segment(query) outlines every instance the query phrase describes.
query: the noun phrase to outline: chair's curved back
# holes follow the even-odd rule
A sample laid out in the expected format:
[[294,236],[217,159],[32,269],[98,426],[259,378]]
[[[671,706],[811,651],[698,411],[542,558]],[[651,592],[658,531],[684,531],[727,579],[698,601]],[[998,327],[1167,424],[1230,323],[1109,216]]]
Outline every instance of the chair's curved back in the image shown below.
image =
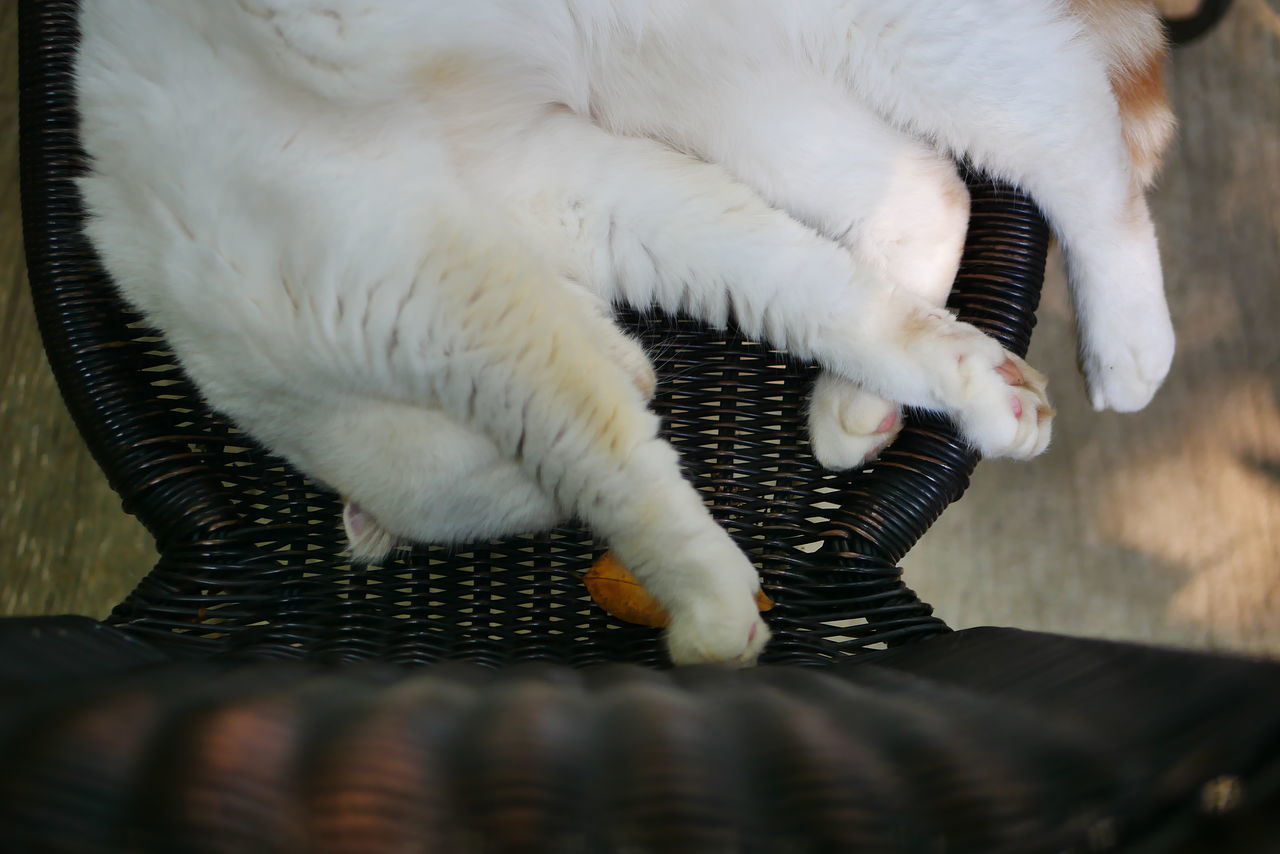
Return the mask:
[[[603,661],[664,662],[656,631],[620,623],[587,601],[580,577],[599,549],[587,532],[576,528],[462,548],[418,547],[379,567],[353,568],[342,559],[338,503],[207,408],[160,338],[122,304],[81,231],[83,213],[74,180],[81,169],[72,70],[77,33],[75,0],[23,0],[20,6],[22,202],[30,282],[49,360],[76,423],[114,488],[158,541],[159,563],[110,618],[119,628],[177,650],[339,660],[374,658],[406,664],[458,658],[490,664],[532,659],[579,665]],[[947,630],[903,583],[895,564],[965,485],[976,458],[942,420],[916,416],[874,468],[850,475],[820,470],[808,451],[802,418],[812,370],[758,344],[679,320],[630,318],[655,355],[661,378],[655,409],[716,516],[758,563],[776,608],[768,615],[775,637],[764,660],[821,664],[873,646],[891,645]],[[952,306],[1017,352],[1025,354],[1043,272],[1049,232],[1030,202],[1012,191],[974,180],[971,233]]]

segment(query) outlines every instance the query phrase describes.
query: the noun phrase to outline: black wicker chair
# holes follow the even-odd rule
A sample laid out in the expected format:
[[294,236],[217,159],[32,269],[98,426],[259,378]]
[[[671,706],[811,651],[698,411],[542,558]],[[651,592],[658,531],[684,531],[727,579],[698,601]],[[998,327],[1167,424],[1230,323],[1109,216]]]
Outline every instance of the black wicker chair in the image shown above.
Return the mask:
[[[757,670],[667,669],[656,631],[617,622],[587,600],[581,578],[598,547],[578,528],[453,550],[420,546],[374,568],[342,561],[337,503],[206,409],[157,336],[122,305],[81,233],[81,210],[73,180],[81,166],[71,75],[77,33],[75,0],[21,0],[22,203],[31,284],[49,360],[79,428],[116,491],[156,538],[159,563],[104,623],[77,617],[0,620],[0,852],[183,851],[707,852],[1185,850],[1246,850],[1275,831],[1280,782],[1280,665],[997,629],[951,632],[903,583],[897,562],[964,486],[976,461],[943,420],[918,414],[873,469],[845,476],[822,472],[807,454],[800,415],[811,369],[754,343],[679,319],[631,318],[663,365],[657,409],[717,517],[757,560],[776,608],[767,615],[776,637]],[[1027,350],[1049,235],[1029,199],[974,177],[972,228],[952,306],[1016,352]]]

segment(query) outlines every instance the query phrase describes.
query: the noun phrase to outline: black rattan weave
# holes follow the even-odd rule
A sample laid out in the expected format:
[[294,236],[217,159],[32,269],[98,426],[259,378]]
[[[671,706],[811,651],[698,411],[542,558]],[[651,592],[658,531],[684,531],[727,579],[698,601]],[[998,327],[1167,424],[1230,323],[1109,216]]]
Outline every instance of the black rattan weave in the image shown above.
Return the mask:
[[[495,665],[529,659],[581,665],[604,661],[658,664],[664,660],[656,632],[618,622],[585,601],[580,577],[599,547],[578,528],[460,548],[418,547],[381,567],[353,568],[342,559],[338,503],[209,411],[159,338],[122,305],[84,238],[74,179],[80,168],[71,64],[76,41],[76,2],[22,4],[22,184],[28,263],[37,313],[51,363],[76,422],[124,503],[157,538],[160,561],[109,620],[129,633],[203,654],[229,650],[261,656],[343,660],[374,658],[408,665],[460,658]],[[947,630],[903,583],[896,565],[932,521],[963,492],[976,458],[942,419],[917,415],[873,469],[839,476],[822,471],[809,454],[802,418],[812,371],[763,346],[683,320],[630,317],[655,356],[661,376],[655,408],[718,519],[757,560],[776,608],[768,617],[776,637],[763,660],[813,664]],[[953,302],[961,317],[978,324],[1019,354],[1027,349],[1047,251],[1048,230],[1027,198],[975,179],[971,234]]]

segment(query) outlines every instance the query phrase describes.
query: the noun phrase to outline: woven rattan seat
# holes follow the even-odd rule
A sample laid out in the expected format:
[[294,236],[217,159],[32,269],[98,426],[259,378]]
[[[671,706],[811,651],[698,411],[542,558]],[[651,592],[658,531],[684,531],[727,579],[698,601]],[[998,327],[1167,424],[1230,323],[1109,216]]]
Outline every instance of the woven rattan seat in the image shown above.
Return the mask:
[[[414,546],[377,567],[353,566],[343,557],[338,503],[208,409],[158,336],[121,302],[84,237],[75,177],[82,168],[72,81],[77,5],[73,0],[21,0],[21,155],[25,242],[33,296],[50,363],[78,428],[127,509],[156,537],[158,563],[103,623],[77,617],[0,620],[0,851],[705,852],[1184,850],[1211,836],[1220,850],[1267,837],[1280,783],[1280,665],[997,629],[950,631],[904,582],[898,563],[948,504],[961,496],[977,459],[943,419],[913,412],[900,438],[871,469],[845,475],[822,471],[809,454],[802,416],[813,369],[755,342],[680,318],[629,314],[660,368],[656,411],[716,517],[755,559],[775,608],[766,615],[775,637],[757,670],[669,669],[656,630],[618,622],[588,600],[580,577],[602,548],[580,527],[462,547]],[[951,306],[1018,354],[1027,351],[1050,235],[1032,202],[1013,190],[971,175],[974,214]]]

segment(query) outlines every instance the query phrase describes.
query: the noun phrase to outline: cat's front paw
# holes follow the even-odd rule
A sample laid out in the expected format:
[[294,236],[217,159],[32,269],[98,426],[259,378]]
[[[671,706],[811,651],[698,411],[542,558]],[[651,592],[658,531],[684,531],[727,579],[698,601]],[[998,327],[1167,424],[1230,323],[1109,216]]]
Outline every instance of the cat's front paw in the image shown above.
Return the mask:
[[823,372],[815,383],[809,413],[809,429],[811,448],[815,457],[824,468],[836,471],[858,468],[877,457],[901,431],[902,423],[899,407],[837,375]]
[[957,321],[945,312],[929,309],[915,313],[906,327],[910,333],[907,340],[914,350],[914,359],[927,371],[934,398],[954,418],[961,433],[984,457],[1028,459],[1042,453],[1049,443],[1054,412],[1048,402],[1045,377],[1019,357],[1003,349],[1000,344],[969,323]]
[[1043,452],[1049,444],[1054,414],[1046,395],[1047,378],[1019,357],[1000,349],[995,355],[986,352],[961,357],[960,370],[968,375],[966,385],[967,401],[955,415],[965,436],[984,457],[995,458],[1029,459]]
[[1081,360],[1092,406],[1098,411],[1134,412],[1142,409],[1151,401],[1170,369],[1175,349],[1175,335],[1167,314],[1158,314],[1126,327],[1092,334]]
[[754,592],[744,589],[738,594],[692,603],[672,614],[666,637],[670,658],[675,665],[711,663],[743,668],[753,665],[770,638],[770,632],[760,616]]

